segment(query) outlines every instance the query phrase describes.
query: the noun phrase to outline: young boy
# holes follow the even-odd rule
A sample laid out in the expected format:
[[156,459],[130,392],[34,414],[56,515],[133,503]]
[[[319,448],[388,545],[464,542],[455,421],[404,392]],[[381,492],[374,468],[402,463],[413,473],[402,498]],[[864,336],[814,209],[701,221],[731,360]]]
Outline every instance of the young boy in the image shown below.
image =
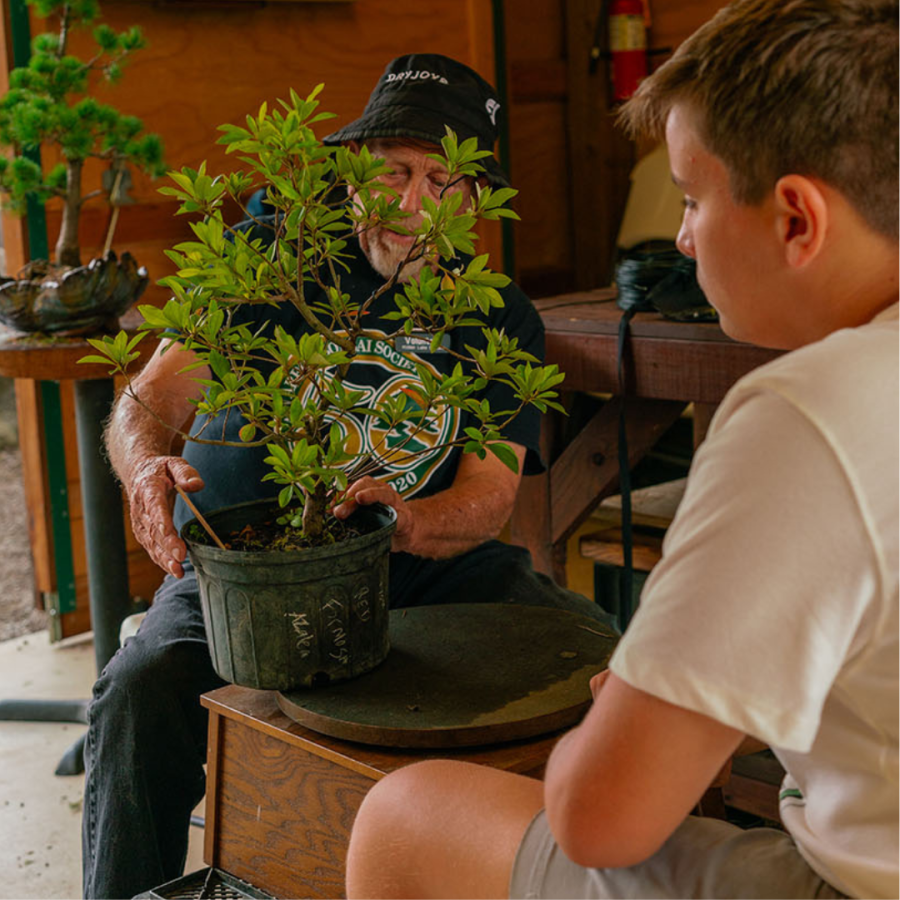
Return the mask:
[[[694,462],[687,491],[639,609],[605,672],[593,679],[594,703],[582,724],[557,743],[542,783],[480,766],[436,761],[402,769],[377,784],[360,809],[347,860],[350,897],[898,897],[898,311],[897,1],[893,0],[737,0],[697,32],[641,88],[623,112],[631,131],[666,138],[675,182],[686,194],[679,248],[697,260],[699,281],[728,334],[737,339],[793,351],[742,379],[726,397]],[[780,797],[785,832],[762,828],[745,831],[719,820],[688,817],[698,798],[747,734],[770,745],[787,771]]]

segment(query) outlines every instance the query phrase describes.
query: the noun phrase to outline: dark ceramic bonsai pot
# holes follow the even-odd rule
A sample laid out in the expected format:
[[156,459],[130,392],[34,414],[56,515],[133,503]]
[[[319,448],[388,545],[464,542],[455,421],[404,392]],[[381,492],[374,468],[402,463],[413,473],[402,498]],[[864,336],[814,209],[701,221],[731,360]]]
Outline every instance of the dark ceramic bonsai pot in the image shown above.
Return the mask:
[[51,275],[18,279],[0,277],[0,321],[14,329],[27,332],[66,333],[73,334],[97,330],[117,320],[142,294],[149,280],[146,268],[139,266],[127,250],[118,258],[111,250],[105,257],[92,260],[89,264],[64,271],[58,278]]

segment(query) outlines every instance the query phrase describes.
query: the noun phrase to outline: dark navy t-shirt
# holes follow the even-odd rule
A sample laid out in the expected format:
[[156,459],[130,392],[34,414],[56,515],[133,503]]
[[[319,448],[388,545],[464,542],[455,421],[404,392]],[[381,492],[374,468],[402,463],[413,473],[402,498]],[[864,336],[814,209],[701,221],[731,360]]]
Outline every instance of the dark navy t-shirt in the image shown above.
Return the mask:
[[[414,404],[418,382],[414,365],[423,364],[435,372],[450,372],[458,361],[446,348],[466,354],[465,346],[481,347],[485,344],[480,329],[470,325],[453,330],[445,338],[445,346],[432,353],[429,349],[430,338],[397,339],[394,349],[376,335],[396,332],[399,323],[380,317],[396,308],[393,297],[403,289],[399,287],[382,295],[370,308],[364,320],[365,329],[377,337],[358,339],[357,354],[345,379],[345,388],[365,392],[361,404],[374,407],[383,396],[404,393]],[[388,436],[372,416],[341,422],[349,451],[373,450],[382,464],[375,476],[391,484],[405,498],[430,496],[452,485],[462,449],[439,445],[464,434],[464,429],[471,424],[468,413],[447,407],[431,426],[408,441],[409,435],[399,432]],[[262,462],[269,452],[264,448],[210,446],[187,442],[183,456],[204,478],[205,488],[191,497],[204,514],[227,505],[276,495],[280,486],[260,480],[270,469]],[[501,291],[505,307],[490,310],[484,324],[519,339],[519,347],[543,359],[543,325],[531,302],[513,283]],[[235,313],[234,324],[247,324],[254,330],[264,324],[269,334],[278,324],[297,338],[311,329],[289,301],[276,307],[265,304],[243,305]],[[373,270],[356,240],[348,244],[350,272],[341,272],[341,290],[361,303],[383,284],[385,279]],[[525,474],[542,471],[538,448],[540,415],[533,407],[527,407],[504,429],[503,438],[526,447]],[[233,411],[208,425],[203,437],[239,441],[238,432],[245,420]],[[509,386],[491,382],[478,396],[489,400],[492,410],[514,410],[518,405]],[[174,513],[178,529],[191,516],[179,497]],[[307,302],[315,302],[318,286],[306,285]],[[206,417],[197,417],[192,434],[204,426]],[[258,229],[259,236],[270,237],[271,229]]]

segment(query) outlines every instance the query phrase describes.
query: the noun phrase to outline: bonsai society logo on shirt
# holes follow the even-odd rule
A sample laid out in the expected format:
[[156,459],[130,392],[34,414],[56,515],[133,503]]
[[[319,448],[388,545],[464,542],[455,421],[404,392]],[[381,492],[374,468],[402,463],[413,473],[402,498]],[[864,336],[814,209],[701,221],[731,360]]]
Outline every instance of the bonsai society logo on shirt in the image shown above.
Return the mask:
[[[390,430],[376,416],[359,414],[343,415],[337,422],[346,440],[346,453],[354,455],[369,453],[384,466],[378,477],[387,482],[403,496],[409,497],[424,489],[455,449],[445,445],[456,438],[460,425],[460,412],[452,407],[443,406],[430,412],[425,424],[413,418]],[[442,353],[420,355],[407,349],[405,353],[398,352],[385,341],[371,338],[358,338],[357,353],[342,385],[348,390],[362,392],[357,406],[378,409],[387,397],[403,396],[407,411],[424,410],[425,404],[415,366],[423,365],[438,379],[443,372],[431,361]],[[313,387],[309,384],[302,390],[301,399],[306,400]],[[339,348],[329,345],[330,352]]]

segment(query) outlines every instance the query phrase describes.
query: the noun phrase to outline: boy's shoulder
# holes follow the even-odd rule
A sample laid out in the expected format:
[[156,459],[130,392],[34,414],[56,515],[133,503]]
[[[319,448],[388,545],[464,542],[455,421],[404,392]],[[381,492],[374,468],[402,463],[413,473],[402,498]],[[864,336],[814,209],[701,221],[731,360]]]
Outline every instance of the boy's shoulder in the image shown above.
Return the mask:
[[751,372],[735,385],[734,393],[739,394],[762,389],[772,390],[797,403],[810,404],[822,410],[871,406],[887,409],[892,407],[896,418],[900,364],[898,349],[898,305],[894,304],[864,325],[839,330],[816,342],[785,354]]

